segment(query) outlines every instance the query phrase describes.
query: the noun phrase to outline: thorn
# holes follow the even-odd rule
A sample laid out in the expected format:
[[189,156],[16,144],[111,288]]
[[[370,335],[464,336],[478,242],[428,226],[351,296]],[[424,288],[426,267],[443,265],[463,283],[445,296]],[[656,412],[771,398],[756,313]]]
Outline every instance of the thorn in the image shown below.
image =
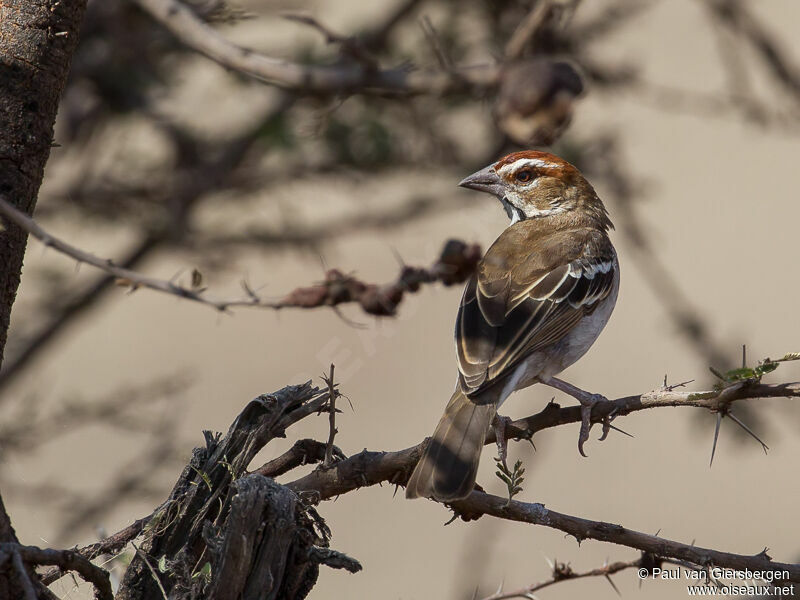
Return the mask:
[[608,582],[612,587],[617,594],[617,595],[621,597],[622,595],[618,588],[617,587],[614,583],[609,574],[606,574],[605,577]]
[[742,368],[746,368],[747,364],[746,359],[746,346],[744,343],[742,346]]
[[543,556],[550,569],[553,570],[555,569],[555,565],[554,562],[549,559],[549,557],[543,553]]
[[721,412],[717,414],[717,418],[712,448],[711,457],[709,465],[709,469],[712,466],[719,433],[721,421],[723,417]]
[[612,429],[627,436],[631,438],[635,438],[635,436],[611,424],[607,425]]
[[442,525],[446,526],[450,524],[455,521],[458,517],[458,515],[454,512],[453,516],[446,522]]
[[504,581],[502,579],[495,593],[495,595],[501,595],[503,591]]
[[725,382],[727,381],[725,376],[719,371],[713,367],[709,367],[710,372],[722,381]]
[[676,384],[672,384],[666,387],[668,391],[672,391],[678,388],[684,387],[689,384],[695,381],[694,379],[690,379]]
[[338,397],[344,398],[347,400],[352,412],[354,412],[354,408],[351,400],[348,396],[344,394],[338,393],[338,389],[337,392]]
[[669,387],[667,381],[667,374],[664,375],[663,386],[664,388],[668,388]]
[[396,247],[392,246],[391,251],[398,263],[401,268],[406,266],[406,264]]
[[765,453],[768,454],[769,447],[748,427],[737,417],[730,411],[727,412],[728,416],[738,425],[743,429],[751,436],[760,443]]
[[654,535],[654,537],[658,537],[659,533],[660,535],[661,528],[659,528]]

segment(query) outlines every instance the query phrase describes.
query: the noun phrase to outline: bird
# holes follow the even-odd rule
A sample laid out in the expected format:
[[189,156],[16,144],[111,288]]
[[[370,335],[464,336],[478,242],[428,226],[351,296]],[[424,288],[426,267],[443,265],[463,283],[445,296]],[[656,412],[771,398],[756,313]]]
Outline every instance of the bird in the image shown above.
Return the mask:
[[467,497],[474,488],[481,452],[491,425],[497,429],[501,460],[505,459],[504,417],[497,417],[497,410],[512,392],[540,383],[560,390],[580,401],[582,418],[578,447],[581,454],[591,426],[591,408],[606,397],[588,392],[555,377],[585,354],[605,327],[616,303],[620,280],[617,254],[608,234],[614,225],[596,191],[575,166],[548,152],[528,150],[512,153],[463,179],[459,186],[496,195],[509,218],[509,224],[482,257],[475,272],[466,283],[457,314],[455,329],[458,375],[455,390],[431,438],[406,485],[406,498],[428,497],[441,502],[451,502]]
[[546,146],[558,139],[571,121],[575,101],[582,95],[584,88],[582,78],[573,64],[567,61],[548,58],[537,58],[511,63],[502,69],[499,88],[493,112],[498,128],[517,144]]

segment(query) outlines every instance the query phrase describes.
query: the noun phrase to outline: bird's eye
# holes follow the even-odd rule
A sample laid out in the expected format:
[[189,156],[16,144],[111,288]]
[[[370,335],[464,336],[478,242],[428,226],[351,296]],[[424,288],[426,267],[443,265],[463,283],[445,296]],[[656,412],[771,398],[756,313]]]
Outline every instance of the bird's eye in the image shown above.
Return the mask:
[[532,173],[527,170],[522,170],[516,173],[515,178],[518,182],[525,183],[532,179]]

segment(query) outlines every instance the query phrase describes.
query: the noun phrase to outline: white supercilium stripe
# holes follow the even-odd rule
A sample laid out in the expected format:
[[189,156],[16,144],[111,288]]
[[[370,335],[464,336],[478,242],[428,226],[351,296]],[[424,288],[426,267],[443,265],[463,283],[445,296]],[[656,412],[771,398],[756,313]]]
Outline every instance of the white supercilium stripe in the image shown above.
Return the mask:
[[559,164],[541,159],[533,158],[521,158],[500,168],[498,172],[501,175],[515,171],[522,168],[529,167],[552,168],[556,168],[560,166]]

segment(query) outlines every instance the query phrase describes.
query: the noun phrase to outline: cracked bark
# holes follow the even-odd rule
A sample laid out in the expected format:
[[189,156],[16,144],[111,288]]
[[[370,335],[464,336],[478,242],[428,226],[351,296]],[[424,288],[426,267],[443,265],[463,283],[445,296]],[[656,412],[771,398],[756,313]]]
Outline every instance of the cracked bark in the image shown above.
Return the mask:
[[[30,215],[33,211],[52,143],[53,129],[59,98],[63,91],[87,1],[61,2],[54,0],[0,0],[0,142],[0,194],[16,207]],[[27,237],[27,233],[15,225],[4,223],[0,230],[0,365],[7,338],[11,311],[19,284]],[[24,591],[19,580],[7,569],[0,572],[0,598],[23,598]],[[17,542],[16,536],[0,497],[0,542]]]
[[[28,214],[32,214],[53,138],[53,129],[59,98],[66,82],[70,60],[76,46],[86,2],[57,2],[53,0],[1,0],[0,5],[0,132],[0,193],[13,205]],[[23,230],[12,224],[6,224],[6,228],[0,232],[0,362],[6,342],[11,310],[18,288],[27,235]]]
[[206,446],[195,449],[190,463],[183,471],[166,502],[159,507],[145,529],[145,539],[126,572],[117,595],[117,600],[145,600],[162,597],[161,588],[172,600],[238,600],[303,600],[316,582],[320,564],[351,570],[361,569],[357,562],[328,548],[330,532],[316,510],[304,504],[294,491],[259,473],[246,474],[246,468],[263,446],[276,437],[282,437],[287,426],[325,408],[328,401],[327,392],[305,385],[289,386],[272,394],[261,396],[249,403],[235,421],[224,438],[206,431]]

